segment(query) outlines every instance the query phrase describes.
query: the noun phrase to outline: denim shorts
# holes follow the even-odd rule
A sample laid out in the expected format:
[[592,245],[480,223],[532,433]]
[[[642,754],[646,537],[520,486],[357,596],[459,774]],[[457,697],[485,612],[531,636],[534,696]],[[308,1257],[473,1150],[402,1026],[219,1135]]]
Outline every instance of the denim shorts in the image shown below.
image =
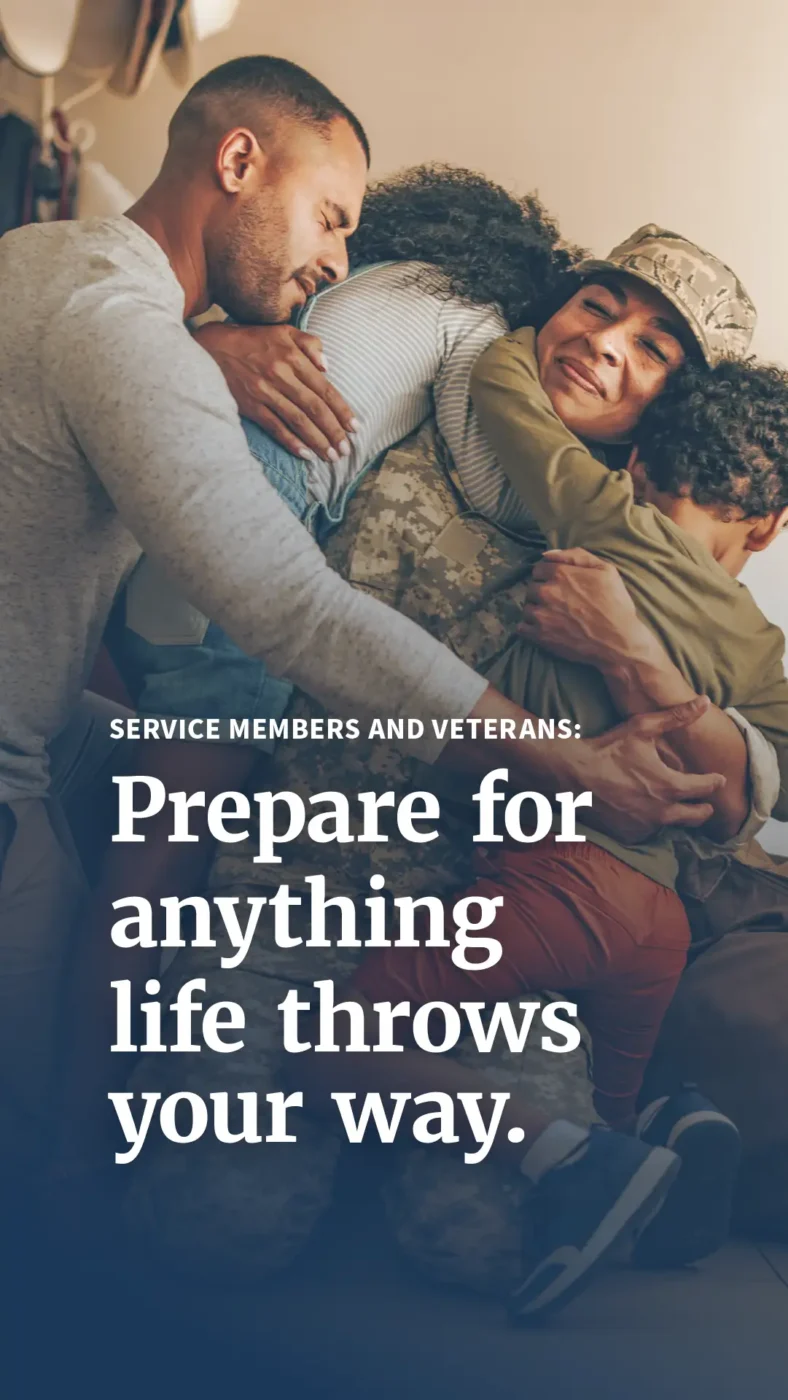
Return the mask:
[[[287,681],[271,676],[261,661],[247,657],[223,630],[180,599],[163,599],[150,565],[144,560],[115,610],[107,634],[107,644],[140,715],[161,718],[219,718],[221,738],[229,741],[230,718],[281,719],[294,689]],[[281,498],[299,519],[306,521],[310,508],[307,462],[287,452],[256,424],[242,420],[250,451]],[[268,753],[275,743],[262,738],[254,746]]]

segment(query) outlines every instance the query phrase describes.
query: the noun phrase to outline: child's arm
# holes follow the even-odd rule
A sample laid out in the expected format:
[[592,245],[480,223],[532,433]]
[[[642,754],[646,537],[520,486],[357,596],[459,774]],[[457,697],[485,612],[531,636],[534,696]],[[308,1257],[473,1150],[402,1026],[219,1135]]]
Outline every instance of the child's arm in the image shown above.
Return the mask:
[[586,543],[591,529],[599,523],[609,537],[616,530],[616,523],[633,505],[632,480],[627,472],[612,472],[589,452],[559,419],[539,381],[534,331],[526,327],[495,342],[478,358],[471,377],[471,395],[482,426],[510,483],[552,543],[563,547]]
[[[638,615],[624,582],[616,567],[581,549],[548,552],[534,568],[522,635],[557,656],[594,666],[603,676],[617,710],[624,718],[683,703],[695,694],[662,645]],[[761,715],[741,705],[732,714],[713,705],[683,733],[670,738],[670,747],[684,771],[701,772],[711,767],[726,778],[726,785],[711,798],[716,814],[704,831],[714,841],[727,842],[735,836],[750,837],[769,816],[780,787],[772,734],[762,735]],[[779,654],[775,648],[775,664],[779,666]]]
[[446,303],[439,331],[440,364],[433,386],[433,398],[437,428],[454,464],[467,503],[490,519],[499,520],[500,513],[514,493],[510,484],[480,423],[470,397],[471,376],[478,357],[507,331],[506,323],[494,309],[481,310],[473,322],[464,311],[460,322],[454,303]]

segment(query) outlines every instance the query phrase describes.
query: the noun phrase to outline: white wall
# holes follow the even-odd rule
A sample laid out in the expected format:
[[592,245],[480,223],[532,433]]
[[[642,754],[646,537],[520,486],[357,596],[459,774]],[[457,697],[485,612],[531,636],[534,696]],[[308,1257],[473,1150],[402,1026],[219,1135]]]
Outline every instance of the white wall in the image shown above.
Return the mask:
[[[396,0],[302,0],[287,5],[270,0],[243,0],[234,26],[201,49],[199,72],[244,52],[273,52],[304,64],[334,88],[358,113],[371,135],[375,174],[432,158],[477,167],[515,190],[537,189],[570,238],[602,252],[644,221],[656,220],[705,244],[735,266],[761,311],[755,347],[760,354],[788,362],[788,187],[785,151],[788,122],[788,9],[785,0],[628,0]],[[166,123],[180,95],[164,69],[141,98],[130,102],[104,95],[84,109],[100,131],[96,153],[131,190],[139,193],[155,172],[164,148]],[[757,561],[752,574],[761,604],[788,631],[788,540]],[[779,842],[788,855],[788,829]]]

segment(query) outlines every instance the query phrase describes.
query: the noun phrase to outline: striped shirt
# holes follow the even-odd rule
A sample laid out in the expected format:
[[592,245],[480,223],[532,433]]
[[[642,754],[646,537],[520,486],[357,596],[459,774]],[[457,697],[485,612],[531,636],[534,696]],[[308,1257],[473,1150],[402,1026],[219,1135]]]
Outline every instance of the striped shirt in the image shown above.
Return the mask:
[[317,461],[310,469],[311,494],[334,514],[346,490],[368,464],[415,429],[433,412],[470,507],[515,532],[534,530],[534,521],[509,483],[483,433],[469,398],[470,371],[481,352],[509,329],[497,307],[472,305],[440,293],[435,271],[415,262],[381,264],[360,270],[343,283],[320,293],[306,309],[299,325],[321,339],[331,381],[350,404],[361,426],[352,441],[351,455],[335,464]]

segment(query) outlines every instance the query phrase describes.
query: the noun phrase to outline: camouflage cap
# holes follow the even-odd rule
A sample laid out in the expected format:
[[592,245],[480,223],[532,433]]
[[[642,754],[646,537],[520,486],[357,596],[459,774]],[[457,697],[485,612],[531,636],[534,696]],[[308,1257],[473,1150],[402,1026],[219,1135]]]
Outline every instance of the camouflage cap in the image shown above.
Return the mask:
[[755,306],[733,271],[717,258],[680,235],[652,224],[641,227],[603,259],[584,259],[576,269],[581,273],[621,271],[641,279],[662,293],[687,322],[708,364],[712,366],[725,357],[744,355],[749,348],[757,319]]

